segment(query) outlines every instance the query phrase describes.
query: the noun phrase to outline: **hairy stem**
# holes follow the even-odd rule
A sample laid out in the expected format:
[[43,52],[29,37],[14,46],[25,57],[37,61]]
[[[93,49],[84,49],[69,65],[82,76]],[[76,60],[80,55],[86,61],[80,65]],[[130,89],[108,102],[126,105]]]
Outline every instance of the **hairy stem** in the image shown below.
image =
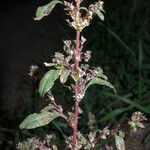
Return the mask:
[[[78,120],[78,111],[79,103],[78,96],[78,92],[79,86],[77,81],[75,84],[75,107],[74,105],[75,111],[74,113],[75,119],[73,133],[73,150],[77,149],[76,148],[77,140],[77,134]],[[78,58],[80,57],[80,50],[79,46],[80,40],[80,32],[78,31],[76,31],[76,48],[74,54],[74,58],[76,70],[79,66],[79,62]]]

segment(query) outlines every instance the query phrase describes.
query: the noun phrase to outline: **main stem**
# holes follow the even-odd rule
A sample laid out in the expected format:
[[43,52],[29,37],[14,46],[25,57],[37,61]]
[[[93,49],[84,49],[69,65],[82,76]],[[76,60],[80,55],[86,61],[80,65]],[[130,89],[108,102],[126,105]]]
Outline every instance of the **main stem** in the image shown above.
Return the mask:
[[[74,114],[75,118],[74,122],[73,135],[73,150],[76,150],[77,140],[77,134],[78,122],[78,118],[79,112],[78,114],[79,102],[78,95],[79,89],[79,85],[78,80],[75,84],[75,101],[74,110],[75,110]],[[75,68],[77,71],[79,66],[80,50],[80,32],[78,31],[76,31],[76,48],[74,52],[74,58]],[[78,16],[79,18],[80,12],[80,0],[76,0],[77,17]]]
[[[75,110],[74,114],[75,118],[74,124],[73,135],[73,150],[77,149],[76,148],[77,140],[77,134],[78,120],[78,110],[79,104],[78,95],[79,85],[77,81],[75,84],[75,108],[74,106]],[[76,70],[78,69],[79,65],[79,59],[78,59],[80,56],[80,47],[79,49],[80,43],[80,32],[78,31],[76,31],[76,48],[74,54],[74,59]]]

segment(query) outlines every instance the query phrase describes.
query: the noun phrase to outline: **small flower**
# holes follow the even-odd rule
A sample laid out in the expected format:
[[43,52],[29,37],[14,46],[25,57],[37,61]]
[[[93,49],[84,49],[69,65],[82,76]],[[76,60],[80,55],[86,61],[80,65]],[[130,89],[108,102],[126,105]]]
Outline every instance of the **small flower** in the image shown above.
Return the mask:
[[88,134],[88,138],[92,147],[93,149],[95,145],[95,141],[94,143],[96,136],[96,132],[91,132]]
[[81,45],[83,45],[86,41],[86,40],[82,35],[81,40]]
[[69,40],[65,40],[64,43],[64,47],[63,48],[66,53],[70,55],[73,55],[73,51],[72,42]]
[[120,130],[119,132],[119,136],[123,138],[125,137],[125,133]]
[[80,68],[78,68],[78,70],[79,78],[83,77],[85,75],[85,71]]
[[80,115],[81,113],[82,115],[83,111],[79,106],[78,111]]
[[101,139],[107,139],[107,136],[111,135],[110,134],[110,129],[109,131],[108,127],[105,127],[101,132],[100,130],[101,135]]
[[88,64],[84,64],[84,66],[82,63],[81,68],[85,73],[89,68],[89,65]]
[[85,94],[83,93],[78,93],[77,97],[79,102],[84,98]]
[[95,116],[90,112],[88,115],[88,123],[87,123],[90,129],[92,129],[94,124],[96,121]]
[[96,69],[95,67],[95,71],[99,74],[103,74],[103,71],[101,67],[97,67]]
[[135,131],[133,132],[137,131],[137,129],[138,127],[143,128],[144,128],[144,126],[142,122],[141,124],[142,121],[147,120],[143,114],[144,113],[139,112],[135,112],[135,114],[134,112],[131,118],[131,122],[130,120],[128,123],[131,128],[131,130]]
[[62,53],[58,52],[56,52],[52,61],[55,63],[62,65],[64,60],[64,55]]
[[138,112],[134,112],[131,118],[132,121],[135,121],[140,122],[146,120],[147,120],[143,114],[144,113]]
[[53,140],[56,140],[56,136],[53,132],[52,134],[46,134],[46,135],[45,139],[47,143],[49,143]]
[[36,75],[38,71],[39,68],[37,67],[39,66],[33,65],[30,67],[30,72],[27,74],[32,77]]
[[87,63],[91,57],[91,51],[86,51],[84,54],[85,58],[84,59]]
[[68,119],[67,119],[69,124],[73,129],[74,127],[74,123],[75,117],[73,113],[72,112],[68,112]]

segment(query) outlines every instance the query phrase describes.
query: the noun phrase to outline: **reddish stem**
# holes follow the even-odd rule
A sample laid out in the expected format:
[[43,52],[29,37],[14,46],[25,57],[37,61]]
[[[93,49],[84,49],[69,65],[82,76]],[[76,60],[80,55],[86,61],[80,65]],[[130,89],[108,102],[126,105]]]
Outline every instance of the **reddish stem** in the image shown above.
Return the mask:
[[[73,150],[76,150],[77,140],[78,121],[78,117],[79,113],[78,112],[79,102],[78,97],[79,85],[78,80],[75,84],[75,101],[74,110],[75,110],[74,114],[75,118],[74,122],[73,135]],[[78,31],[76,31],[76,48],[74,52],[74,58],[75,68],[77,71],[79,66],[80,52],[80,32]],[[80,0],[76,0],[76,4],[77,14],[75,15],[79,16],[80,10]]]
[[[73,134],[73,150],[77,149],[76,148],[77,140],[77,135],[78,121],[78,111],[79,103],[78,96],[79,86],[77,81],[75,84],[75,107],[74,105],[75,109],[74,115],[75,117],[74,125]],[[79,49],[80,45],[80,32],[78,31],[76,31],[76,48],[74,54],[74,59],[76,70],[78,69],[79,65],[79,59],[77,58],[80,58],[80,47]]]

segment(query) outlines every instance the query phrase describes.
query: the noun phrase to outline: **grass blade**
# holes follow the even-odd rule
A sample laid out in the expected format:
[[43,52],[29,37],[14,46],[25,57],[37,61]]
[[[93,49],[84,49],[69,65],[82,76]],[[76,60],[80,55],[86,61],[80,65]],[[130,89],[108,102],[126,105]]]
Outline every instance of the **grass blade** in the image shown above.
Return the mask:
[[142,111],[146,113],[150,114],[150,108],[145,107],[136,102],[133,101],[129,99],[122,96],[116,95],[110,93],[102,92],[106,95],[114,98],[117,100],[120,100],[136,108],[137,108]]

